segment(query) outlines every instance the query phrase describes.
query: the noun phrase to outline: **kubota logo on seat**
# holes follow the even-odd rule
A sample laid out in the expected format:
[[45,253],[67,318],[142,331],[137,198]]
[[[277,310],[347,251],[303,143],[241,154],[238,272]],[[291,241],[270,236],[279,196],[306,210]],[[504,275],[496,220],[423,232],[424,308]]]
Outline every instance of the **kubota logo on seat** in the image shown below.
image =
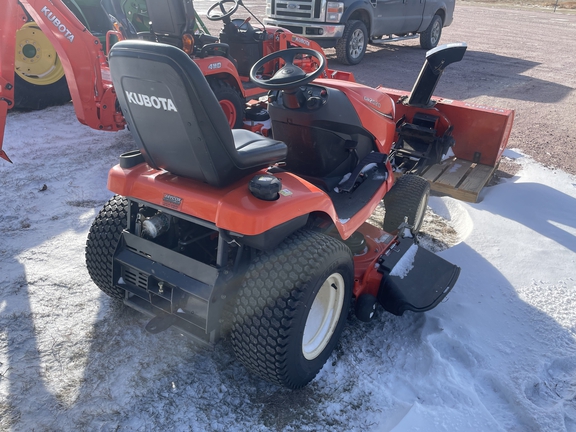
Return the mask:
[[177,112],[175,105],[171,99],[167,98],[146,95],[133,92],[125,91],[126,97],[130,103],[148,107],[152,107],[156,109],[163,109],[166,111],[172,111]]

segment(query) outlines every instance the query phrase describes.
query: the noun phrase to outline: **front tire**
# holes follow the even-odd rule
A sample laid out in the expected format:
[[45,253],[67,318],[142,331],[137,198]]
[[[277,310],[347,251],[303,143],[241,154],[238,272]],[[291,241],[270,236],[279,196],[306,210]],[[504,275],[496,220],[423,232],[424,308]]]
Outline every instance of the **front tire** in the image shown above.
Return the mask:
[[127,226],[127,220],[128,200],[122,196],[116,195],[108,201],[100,211],[90,228],[86,245],[85,252],[86,264],[89,274],[93,281],[104,293],[113,298],[123,300],[126,291],[113,285],[113,257],[121,236],[122,232]]
[[354,273],[351,253],[348,247],[336,239],[316,232],[304,230],[291,234],[275,251],[259,254],[250,265],[236,301],[234,324],[231,335],[233,348],[238,359],[251,371],[268,380],[292,389],[303,387],[315,377],[329,357],[337,343],[344,327],[351,300]]
[[336,53],[338,61],[347,65],[355,65],[361,62],[365,54],[369,37],[368,31],[365,24],[361,21],[355,20],[350,20],[345,27],[342,38],[338,40],[336,48]]
[[432,20],[430,24],[426,30],[420,34],[420,44],[422,48],[427,50],[435,48],[438,44],[441,36],[443,25],[443,20],[439,15],[435,15]]
[[224,81],[216,79],[211,79],[209,82],[210,86],[227,118],[229,124],[232,129],[237,129],[242,128],[244,120],[245,100],[237,89],[233,88],[230,84]]
[[426,180],[419,176],[407,174],[397,179],[395,184],[384,196],[384,201],[385,213],[383,225],[383,230],[390,233],[396,233],[400,225],[404,222],[404,218],[408,217],[408,224],[412,227],[411,231],[414,236],[420,231],[426,210],[430,192],[430,185]]

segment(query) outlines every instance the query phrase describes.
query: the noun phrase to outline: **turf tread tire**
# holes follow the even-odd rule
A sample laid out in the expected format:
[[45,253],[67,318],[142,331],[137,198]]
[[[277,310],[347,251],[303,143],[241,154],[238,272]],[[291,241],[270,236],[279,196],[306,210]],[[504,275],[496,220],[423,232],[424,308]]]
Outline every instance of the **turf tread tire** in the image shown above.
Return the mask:
[[104,293],[113,298],[123,300],[126,291],[112,284],[113,272],[113,257],[121,236],[122,232],[127,226],[127,220],[128,200],[122,196],[116,195],[108,201],[100,211],[93,223],[89,231],[85,251],[86,265],[90,276],[94,282]]
[[[395,233],[405,217],[408,217],[408,224],[414,227],[411,233],[416,234],[420,231],[430,192],[430,185],[426,180],[418,176],[408,174],[398,178],[392,188],[384,197],[385,214],[383,224],[383,228],[385,232]],[[419,208],[421,204],[421,202],[424,207],[422,212]],[[419,213],[422,216],[418,217]]]
[[[302,387],[314,378],[327,360],[339,339],[349,310],[353,280],[353,268],[351,251],[345,244],[331,237],[303,229],[291,235],[272,252],[259,254],[251,263],[237,297],[231,339],[232,345],[237,358],[252,372],[274,383],[295,389]],[[308,313],[306,308],[310,306],[319,288],[327,277],[337,270],[342,274],[346,284],[344,302],[337,326],[327,346],[319,356],[311,361],[305,360],[302,354],[302,335]]]

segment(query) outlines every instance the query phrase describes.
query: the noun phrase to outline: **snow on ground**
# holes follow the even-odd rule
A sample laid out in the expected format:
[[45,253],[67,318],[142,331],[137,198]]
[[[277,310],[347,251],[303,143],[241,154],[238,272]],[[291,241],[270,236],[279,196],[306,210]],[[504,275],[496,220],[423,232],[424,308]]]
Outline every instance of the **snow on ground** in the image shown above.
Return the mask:
[[174,329],[152,336],[143,331],[147,318],[110,300],[93,285],[85,269],[83,251],[89,224],[110,195],[106,188],[107,173],[119,154],[134,147],[129,133],[97,132],[78,124],[70,105],[32,113],[10,113],[4,147],[14,164],[0,162],[0,430],[89,431],[223,430],[228,431],[304,430],[391,431],[576,431],[576,179],[564,173],[544,168],[527,157],[507,151],[523,167],[515,177],[484,190],[482,203],[468,204],[434,196],[430,205],[445,223],[427,225],[433,243],[443,242],[442,233],[447,231],[454,245],[440,254],[463,268],[460,279],[448,299],[426,314],[405,313],[401,318],[382,312],[369,325],[351,318],[338,347],[315,381],[300,391],[288,391],[253,377],[235,360],[227,339],[210,351],[198,349]]

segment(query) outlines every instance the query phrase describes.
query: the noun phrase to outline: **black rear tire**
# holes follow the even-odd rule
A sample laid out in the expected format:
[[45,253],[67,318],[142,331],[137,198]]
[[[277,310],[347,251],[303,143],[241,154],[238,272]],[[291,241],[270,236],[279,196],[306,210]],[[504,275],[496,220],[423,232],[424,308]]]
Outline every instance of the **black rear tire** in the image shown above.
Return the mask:
[[420,34],[420,44],[422,48],[427,50],[435,48],[438,44],[441,36],[443,25],[443,20],[439,15],[435,15],[432,20],[430,24],[426,30]]
[[251,263],[237,298],[231,340],[236,356],[249,369],[265,379],[292,389],[303,387],[315,377],[329,357],[338,341],[344,327],[351,300],[354,272],[350,249],[341,242],[331,237],[315,232],[303,230],[290,235],[275,251],[260,254]]
[[113,256],[120,239],[122,231],[127,227],[127,220],[128,200],[122,196],[116,195],[108,201],[100,211],[90,228],[86,245],[85,252],[86,263],[89,275],[97,286],[105,293],[109,296],[116,299],[123,299],[126,291],[113,285]]
[[231,86],[228,82],[216,79],[210,79],[209,82],[211,88],[220,104],[232,129],[237,129],[242,128],[245,114],[245,101],[240,92]]
[[404,222],[404,218],[408,217],[408,224],[413,227],[411,231],[414,236],[420,231],[424,217],[430,193],[430,185],[426,180],[418,176],[408,174],[398,178],[392,188],[384,197],[385,214],[383,224],[384,231],[391,233],[396,233],[400,225]]
[[38,110],[43,109],[49,106],[61,105],[70,101],[71,97],[65,75],[54,83],[47,85],[36,85],[26,81],[15,73],[14,102],[16,108],[31,110]]
[[355,65],[361,62],[365,54],[369,37],[368,31],[364,22],[357,20],[349,20],[345,27],[342,38],[338,40],[336,47],[336,53],[338,61],[347,65]]

